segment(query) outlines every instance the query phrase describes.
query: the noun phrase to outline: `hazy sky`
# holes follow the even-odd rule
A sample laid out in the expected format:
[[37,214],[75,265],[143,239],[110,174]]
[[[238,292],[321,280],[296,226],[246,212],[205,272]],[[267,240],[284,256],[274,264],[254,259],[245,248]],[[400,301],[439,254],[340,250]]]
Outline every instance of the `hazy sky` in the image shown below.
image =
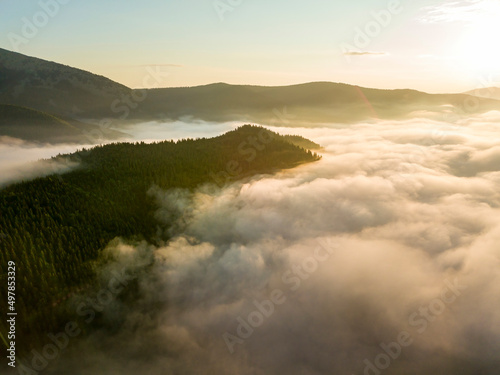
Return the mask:
[[93,0],[0,0],[0,47],[81,68],[110,78],[131,87],[142,87],[147,67],[161,66],[162,71],[170,73],[165,86],[188,86],[218,82],[270,85],[281,85],[314,81],[334,81],[383,88],[414,88],[431,92],[461,91],[488,86],[500,86],[500,53],[495,39],[500,35],[500,2],[496,0],[421,0],[417,1],[403,0],[312,0],[150,0],[141,2],[132,0],[113,1]]

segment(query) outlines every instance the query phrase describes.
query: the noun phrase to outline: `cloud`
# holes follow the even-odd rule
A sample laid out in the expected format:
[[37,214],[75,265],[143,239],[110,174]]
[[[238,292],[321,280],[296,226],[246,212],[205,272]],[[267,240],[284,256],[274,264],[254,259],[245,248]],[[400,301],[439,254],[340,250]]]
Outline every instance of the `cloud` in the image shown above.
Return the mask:
[[178,120],[165,122],[156,121],[134,124],[126,124],[121,128],[132,137],[126,141],[142,141],[149,142],[167,139],[179,140],[185,138],[192,138],[213,137],[231,130],[242,125],[241,122],[217,123],[201,121],[202,120],[183,121]]
[[437,23],[460,22],[464,22],[469,23],[475,20],[487,11],[488,7],[492,4],[491,0],[462,0],[460,1],[450,1],[439,5],[423,7],[421,10],[422,14],[418,19],[421,23]]
[[153,63],[151,64],[145,64],[137,65],[135,66],[142,67],[170,67],[179,68],[184,67],[184,65],[174,64],[167,64],[163,63],[159,64]]
[[[136,279],[129,304],[126,297],[118,298],[103,310],[101,324],[88,326],[90,336],[74,341],[47,373],[54,374],[243,374],[369,374],[378,372],[366,366],[381,365],[383,374],[430,373],[449,375],[497,374],[500,357],[500,250],[500,173],[497,169],[500,145],[497,134],[498,112],[459,120],[454,124],[423,118],[311,129],[279,128],[283,133],[299,133],[323,145],[323,160],[270,175],[255,176],[218,190],[209,184],[195,191],[151,189],[149,194],[158,202],[159,244],[112,242],[106,252],[113,260],[100,270],[103,283],[122,266],[133,268]],[[399,346],[397,356],[395,343],[402,337],[409,337],[407,346]],[[384,346],[396,358],[385,355]]]
[[35,144],[18,139],[4,136],[0,136],[0,187],[23,180],[27,180],[52,174],[61,174],[70,171],[79,164],[66,158],[50,159],[53,155],[76,151],[76,149],[82,147],[81,145],[47,145]]
[[385,55],[388,53],[382,52],[378,52],[360,51],[347,51],[349,52],[345,52],[344,55],[351,56],[357,56],[374,55]]

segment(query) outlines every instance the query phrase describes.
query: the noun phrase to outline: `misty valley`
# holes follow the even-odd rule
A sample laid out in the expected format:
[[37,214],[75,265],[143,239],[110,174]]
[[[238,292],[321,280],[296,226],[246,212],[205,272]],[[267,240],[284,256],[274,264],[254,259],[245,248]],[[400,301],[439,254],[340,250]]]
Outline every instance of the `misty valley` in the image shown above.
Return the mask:
[[6,374],[36,375],[137,374],[317,375],[330,374],[382,375],[496,375],[500,366],[500,170],[500,101],[494,98],[495,88],[483,88],[481,96],[474,93],[432,94],[410,89],[381,90],[330,82],[316,82],[287,86],[260,86],[217,83],[201,86],[134,89],[82,70],[0,49],[0,306],[3,317],[0,324]]
[[[1,191],[0,206],[3,250],[0,259],[14,261],[19,268],[30,272],[17,283],[17,290],[25,297],[17,304],[19,313],[29,318],[17,324],[17,337],[31,344],[25,354],[46,338],[46,330],[54,330],[73,316],[67,310],[72,308],[64,302],[83,290],[100,289],[94,274],[100,253],[112,239],[118,236],[128,239],[145,240],[157,244],[168,240],[175,231],[177,216],[185,213],[176,208],[166,212],[172,222],[169,228],[157,229],[155,193],[161,189],[185,189],[185,194],[203,184],[215,184],[214,188],[221,188],[232,181],[259,173],[266,173],[321,159],[317,154],[294,145],[294,141],[320,147],[300,137],[282,136],[260,127],[245,125],[216,138],[208,139],[169,141],[147,144],[143,142],[132,144],[122,143],[110,144],[55,157],[50,162],[74,166],[63,174],[37,178],[31,181],[9,185]],[[78,307],[78,315],[85,315],[83,308]],[[176,206],[175,198],[169,205]]]

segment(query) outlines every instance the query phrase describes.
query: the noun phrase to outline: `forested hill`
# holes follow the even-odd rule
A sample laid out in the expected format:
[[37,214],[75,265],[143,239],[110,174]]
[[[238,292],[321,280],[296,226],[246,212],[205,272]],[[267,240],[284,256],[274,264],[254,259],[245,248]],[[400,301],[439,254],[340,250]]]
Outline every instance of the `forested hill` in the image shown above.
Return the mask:
[[[19,106],[0,104],[0,136],[7,136],[32,142],[51,143],[87,143],[95,141],[92,135],[100,128],[96,125],[84,123],[72,119],[67,121],[52,115],[32,109]],[[97,133],[102,134],[103,138],[116,140],[124,137],[125,134],[115,130],[108,129],[104,132]]]
[[[152,197],[146,193],[154,184],[163,189],[176,188],[192,189],[206,182],[221,186],[228,182],[257,173],[268,172],[318,160],[318,155],[293,144],[284,137],[260,127],[246,125],[216,138],[195,140],[165,141],[153,144],[138,143],[134,144],[119,143],[102,146],[55,158],[79,163],[75,169],[63,175],[54,175],[8,186],[0,191],[0,265],[14,260],[20,275],[17,282],[17,311],[22,318],[17,324],[19,343],[36,345],[49,332],[56,332],[69,319],[63,308],[68,295],[83,287],[88,288],[93,279],[93,263],[110,240],[118,236],[128,239],[145,239],[154,243],[157,226],[153,215],[157,208]],[[0,291],[0,311],[6,311],[6,288]],[[2,271],[0,283],[6,286],[6,272]],[[0,327],[2,333],[6,332],[5,322],[1,322]],[[32,349],[20,346],[19,351],[25,353]]]
[[0,134],[22,139],[28,139],[32,138],[37,140],[46,141],[57,140],[70,141],[75,134],[81,133],[79,130],[67,122],[53,116],[31,109],[17,106],[0,104]]

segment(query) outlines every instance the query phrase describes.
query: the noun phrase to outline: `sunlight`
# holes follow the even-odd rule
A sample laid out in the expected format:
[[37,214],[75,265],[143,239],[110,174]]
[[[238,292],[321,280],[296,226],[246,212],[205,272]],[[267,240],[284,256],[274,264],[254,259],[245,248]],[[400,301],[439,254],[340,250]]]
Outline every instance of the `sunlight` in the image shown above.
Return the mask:
[[481,3],[481,10],[476,13],[472,18],[471,22],[467,27],[464,33],[464,38],[457,43],[456,50],[456,56],[459,60],[461,65],[463,64],[465,68],[488,73],[497,72],[500,68],[500,50],[498,47],[498,35],[500,35],[500,3],[496,1],[486,1]]
[[0,1],[0,313],[0,345],[3,351],[0,375],[38,374],[69,375],[199,375],[349,375],[500,375],[500,47],[500,0],[268,1],[220,0],[194,1],[101,1],[40,0],[36,1]]

